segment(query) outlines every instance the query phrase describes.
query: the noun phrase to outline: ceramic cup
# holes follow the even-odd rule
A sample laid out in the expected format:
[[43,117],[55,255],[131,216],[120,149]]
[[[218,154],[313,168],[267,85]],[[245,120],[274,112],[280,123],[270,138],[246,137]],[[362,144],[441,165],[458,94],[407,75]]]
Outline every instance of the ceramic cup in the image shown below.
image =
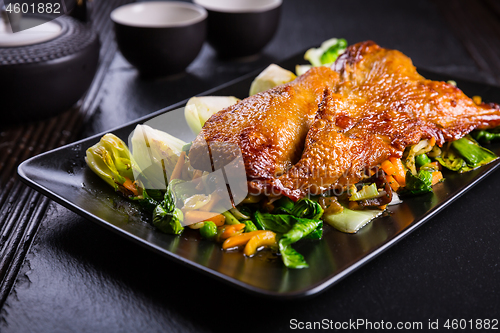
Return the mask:
[[206,25],[207,11],[200,6],[184,2],[164,1],[150,1],[128,4],[115,9],[111,14],[111,18],[114,23],[116,38],[119,48],[123,55],[131,64],[137,68],[143,77],[158,77],[181,73],[196,57],[200,51],[206,36]]
[[245,57],[257,54],[267,45],[274,35],[278,27],[279,23],[282,0],[193,0],[193,2],[205,8],[208,12],[208,32],[207,39],[209,43],[218,53],[219,57],[226,58]]

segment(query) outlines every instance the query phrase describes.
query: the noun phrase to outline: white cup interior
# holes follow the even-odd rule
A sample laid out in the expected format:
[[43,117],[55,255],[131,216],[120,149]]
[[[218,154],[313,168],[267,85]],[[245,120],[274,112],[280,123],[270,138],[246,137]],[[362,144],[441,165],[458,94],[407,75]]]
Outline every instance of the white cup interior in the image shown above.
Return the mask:
[[193,4],[181,2],[163,1],[152,1],[150,2],[144,2],[134,3],[122,6],[112,11],[111,18],[114,22],[128,26],[143,27],[154,27],[158,28],[169,27],[176,27],[194,24],[201,21],[207,17],[207,13],[205,9]]
[[215,11],[233,13],[260,12],[267,11],[275,8],[281,5],[282,0],[193,0],[193,2],[207,9]]

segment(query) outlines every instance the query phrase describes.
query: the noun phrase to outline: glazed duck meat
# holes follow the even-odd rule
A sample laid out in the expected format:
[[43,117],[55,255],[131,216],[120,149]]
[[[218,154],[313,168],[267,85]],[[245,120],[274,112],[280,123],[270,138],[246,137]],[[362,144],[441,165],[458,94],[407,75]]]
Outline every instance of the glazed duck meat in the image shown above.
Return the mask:
[[[283,194],[296,201],[309,193],[315,194],[357,183],[365,174],[366,170],[377,166],[390,157],[401,157],[406,146],[416,144],[422,139],[434,138],[438,145],[461,138],[475,128],[483,129],[500,126],[500,105],[486,104],[477,105],[459,89],[447,83],[427,80],[418,74],[410,59],[399,51],[382,48],[372,42],[363,42],[351,46],[337,60],[331,69],[325,67],[315,68],[289,84],[252,96],[216,114],[209,119],[195,141],[189,155],[195,168],[207,169],[196,160],[200,160],[201,146],[214,143],[230,142],[238,145],[244,159],[250,191],[274,195]],[[219,159],[228,154],[221,150],[212,154],[212,158]]]
[[268,181],[285,172],[289,169],[300,159],[306,136],[313,121],[326,91],[332,88],[338,82],[339,74],[326,67],[318,67],[313,69],[291,82],[250,97],[213,115],[205,124],[202,130],[192,144],[189,155],[191,165],[197,169],[208,171],[212,171],[212,167],[217,169],[232,160],[237,153],[234,148],[240,149],[244,161],[247,177],[261,181]]

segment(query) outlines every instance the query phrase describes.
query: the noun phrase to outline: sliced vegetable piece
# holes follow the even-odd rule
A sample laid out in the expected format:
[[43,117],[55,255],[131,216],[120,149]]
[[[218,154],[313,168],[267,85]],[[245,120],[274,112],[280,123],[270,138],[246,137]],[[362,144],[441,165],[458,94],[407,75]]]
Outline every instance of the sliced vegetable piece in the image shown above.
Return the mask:
[[428,163],[420,167],[421,170],[426,170],[430,172],[439,171],[440,169],[439,165],[440,166],[439,162],[435,161],[437,162],[434,162]]
[[344,209],[341,213],[337,214],[325,214],[323,217],[323,221],[327,223],[336,229],[342,232],[349,233],[355,233],[361,228],[374,219],[382,214],[382,210],[376,209],[352,210],[344,207]]
[[443,176],[441,172],[439,171],[434,171],[436,172],[432,172],[432,186],[436,184],[442,180],[443,178]]
[[222,246],[222,248],[226,250],[232,248],[246,244],[253,236],[259,233],[266,232],[262,230],[256,230],[256,231],[245,233],[232,237],[229,238],[225,240]]
[[184,165],[186,154],[186,152],[185,151],[181,151],[180,155],[173,170],[171,175],[170,180],[177,179],[181,179],[181,175],[182,169]]
[[239,231],[241,231],[245,228],[245,224],[243,223],[239,223],[241,224],[230,225],[226,226],[224,231],[221,236],[221,239],[226,239],[230,237],[235,236],[238,232],[243,233]]
[[245,220],[250,219],[250,216],[244,214],[237,208],[231,208],[230,211],[233,215],[235,217],[239,220]]
[[[210,201],[212,197],[209,194],[208,196],[203,194],[196,194],[190,197],[189,197],[184,200],[184,204],[182,208],[184,210],[199,210],[207,205]],[[206,211],[211,211],[209,210],[203,210]]]
[[193,224],[199,222],[206,221],[210,220],[218,226],[222,226],[223,225],[225,221],[225,217],[221,214],[212,212],[196,211],[189,211],[185,212],[185,223],[186,225]]
[[226,211],[221,214],[224,215],[225,219],[225,223],[229,225],[233,225],[240,224],[240,221],[234,217],[234,216],[231,212],[227,211]]
[[265,91],[274,87],[294,80],[297,76],[292,72],[287,70],[275,64],[271,64],[258,75],[253,81],[250,88],[249,96]]
[[385,160],[381,165],[382,170],[386,173],[387,176],[390,176],[396,173],[396,169],[392,163],[388,160]]
[[395,167],[396,171],[393,175],[393,176],[399,184],[400,186],[404,187],[406,183],[406,172],[401,160],[397,158],[392,158],[388,159],[390,160],[394,167]]
[[352,194],[349,199],[351,201],[357,201],[375,198],[379,196],[379,191],[378,193],[377,185],[374,183],[370,184],[372,185],[367,185],[363,186],[361,190],[357,192]]
[[435,158],[442,166],[452,171],[458,172],[462,170],[463,168],[467,166],[465,161],[452,149],[449,147],[448,149],[444,151],[442,155]]
[[319,48],[311,48],[305,52],[304,59],[309,61],[314,67],[321,66],[327,66],[333,64],[339,55],[343,53],[347,47],[347,40],[343,39],[332,38],[323,42]]
[[334,196],[331,196],[327,197],[323,197],[319,198],[318,202],[321,206],[323,208],[324,212],[323,214],[334,214],[339,213],[343,210],[343,206],[339,203],[338,198],[339,197]]
[[139,194],[139,190],[137,187],[137,183],[132,181],[131,179],[125,177],[125,181],[122,185],[123,187],[131,192],[132,192],[133,196],[138,196]]
[[276,233],[269,231],[265,231],[255,235],[246,243],[244,250],[245,255],[250,257],[254,255],[260,247],[276,246],[277,244],[276,237]]
[[238,98],[231,96],[205,96],[201,97],[192,97],[187,103],[184,111],[185,115],[186,121],[193,132],[196,136],[200,131],[204,124],[213,114],[240,101]]
[[494,153],[476,143],[469,135],[465,137],[460,139],[452,142],[452,146],[457,150],[467,163],[467,171],[474,169],[480,166],[485,165],[489,163],[498,158]]
[[215,192],[214,192],[210,195],[210,200],[205,205],[200,208],[201,211],[213,211],[215,206],[221,199],[221,197]]
[[[134,160],[141,171],[141,179],[147,189],[152,189],[165,190],[168,184],[166,184],[166,177],[172,178],[171,176],[176,166],[183,147],[187,143],[165,132],[158,130],[146,125],[137,125],[132,136],[129,140]],[[182,171],[192,174],[183,163]],[[136,172],[136,179],[139,176]],[[172,179],[168,179],[169,184]]]
[[453,171],[457,171],[461,173],[466,172],[487,164],[499,158],[491,151],[481,146],[469,135],[468,135],[460,139],[452,142],[451,142],[444,151],[441,157],[437,157],[436,160],[445,167]]
[[388,175],[386,178],[389,183],[389,184],[394,192],[396,192],[400,187],[400,186],[396,179],[392,176]]

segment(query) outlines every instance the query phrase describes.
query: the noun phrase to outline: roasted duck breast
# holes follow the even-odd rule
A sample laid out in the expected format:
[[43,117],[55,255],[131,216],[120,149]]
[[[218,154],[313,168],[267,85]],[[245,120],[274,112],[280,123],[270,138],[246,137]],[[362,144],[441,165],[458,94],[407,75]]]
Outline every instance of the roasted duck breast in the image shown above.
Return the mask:
[[[231,107],[216,114],[209,119],[195,141],[189,155],[193,166],[198,167],[196,162],[200,151],[197,147],[213,142],[230,142],[238,145],[242,152],[251,193],[261,192],[270,195],[283,194],[295,200],[310,194],[318,194],[328,190],[355,184],[366,174],[366,170],[375,167],[390,157],[401,157],[406,146],[416,144],[422,139],[434,138],[438,145],[461,138],[475,128],[492,128],[500,125],[500,106],[496,104],[476,104],[459,89],[448,83],[428,80],[418,74],[410,59],[399,51],[382,48],[373,42],[369,41],[352,45],[341,55],[330,69],[325,67],[315,68],[290,83],[250,97]],[[211,153],[218,158],[223,152]]]
[[202,130],[193,143],[189,153],[190,162],[194,168],[207,171],[212,171],[212,167],[218,169],[231,161],[238,153],[236,149],[241,151],[248,179],[262,181],[269,181],[284,173],[289,169],[300,159],[307,133],[316,115],[319,106],[328,88],[332,88],[338,83],[339,74],[326,67],[318,67],[311,70],[290,83],[282,85],[250,97],[213,115],[205,124]]

